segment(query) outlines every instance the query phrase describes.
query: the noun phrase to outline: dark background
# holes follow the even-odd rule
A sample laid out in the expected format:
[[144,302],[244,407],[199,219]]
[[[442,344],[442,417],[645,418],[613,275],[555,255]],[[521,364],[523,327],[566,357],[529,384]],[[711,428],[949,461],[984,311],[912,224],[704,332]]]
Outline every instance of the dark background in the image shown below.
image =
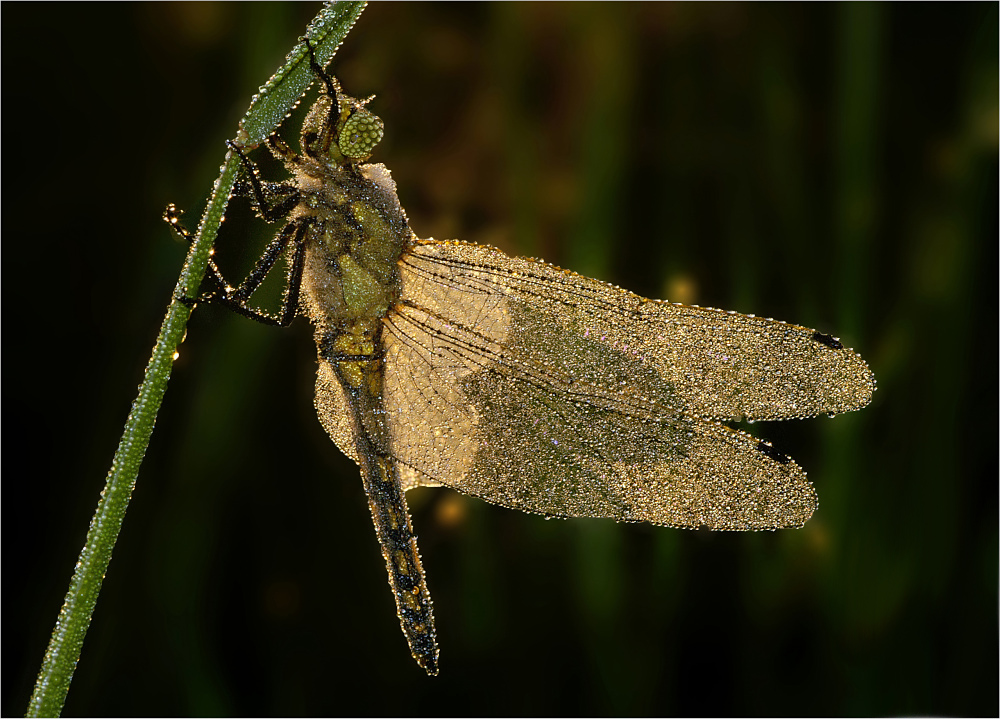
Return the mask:
[[[66,706],[69,715],[394,715],[399,714],[994,715],[998,713],[997,5],[371,5],[331,66],[351,95],[379,94],[371,106],[386,122],[386,136],[373,159],[389,165],[417,235],[485,242],[547,260],[652,296],[777,317],[837,335],[867,358],[879,382],[872,405],[845,417],[753,426],[811,472],[821,507],[804,529],[755,534],[712,534],[590,520],[547,521],[434,489],[409,494],[435,606],[442,650],[442,676],[428,679],[411,660],[399,629],[357,470],[328,440],[313,412],[314,347],[305,320],[282,332],[205,306],[191,320]],[[3,5],[4,284],[3,715],[21,714],[186,250],[158,219],[167,201],[186,207],[195,226],[239,117],[318,8],[312,4]],[[235,201],[216,256],[237,277],[273,231]]]

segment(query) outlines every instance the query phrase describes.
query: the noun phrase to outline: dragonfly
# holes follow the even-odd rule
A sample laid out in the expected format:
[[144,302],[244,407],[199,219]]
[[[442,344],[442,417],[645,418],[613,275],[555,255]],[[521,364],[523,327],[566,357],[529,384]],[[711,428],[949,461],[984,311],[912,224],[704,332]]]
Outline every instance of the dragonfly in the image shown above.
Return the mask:
[[[770,444],[723,422],[778,420],[837,414],[862,408],[871,401],[876,379],[864,360],[835,337],[797,325],[734,312],[647,299],[620,288],[537,260],[513,257],[486,245],[418,238],[410,228],[388,168],[368,161],[384,132],[383,122],[360,100],[344,94],[338,80],[319,66],[308,44],[310,61],[321,90],[302,125],[299,153],[274,134],[266,145],[292,176],[284,182],[267,182],[239,145],[229,142],[247,172],[236,192],[249,195],[265,222],[285,221],[244,281],[234,289],[211,259],[207,277],[213,288],[187,303],[215,302],[256,321],[284,327],[303,314],[313,325],[319,363],[315,399],[319,419],[337,447],[358,464],[402,630],[414,659],[430,676],[439,673],[439,653],[431,600],[405,498],[406,491],[421,486],[445,486],[498,505],[551,517],[593,517],[682,528],[765,530],[803,526],[817,507],[817,496],[803,469]],[[279,314],[252,307],[250,299],[282,257],[288,270]],[[164,218],[186,237],[175,207],[169,206]]]

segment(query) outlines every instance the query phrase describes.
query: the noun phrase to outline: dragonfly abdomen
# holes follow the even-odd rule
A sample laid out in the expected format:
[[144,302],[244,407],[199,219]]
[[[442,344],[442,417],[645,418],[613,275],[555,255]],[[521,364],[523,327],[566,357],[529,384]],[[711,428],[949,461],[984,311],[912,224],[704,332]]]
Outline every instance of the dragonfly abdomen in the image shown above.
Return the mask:
[[357,332],[334,332],[320,340],[321,361],[331,366],[342,389],[353,432],[355,456],[360,467],[369,506],[384,559],[401,626],[415,660],[430,676],[438,673],[438,651],[431,601],[396,464],[389,452],[389,435],[382,396],[383,380],[383,358],[373,350],[379,343],[380,321],[371,321],[366,331],[360,326],[366,323],[359,320],[349,325]]
[[400,624],[409,644],[412,656],[429,675],[437,675],[439,654],[432,610],[432,604],[405,500],[393,462],[386,455],[379,453],[362,459],[362,471],[370,508],[387,569],[390,586],[394,595]]

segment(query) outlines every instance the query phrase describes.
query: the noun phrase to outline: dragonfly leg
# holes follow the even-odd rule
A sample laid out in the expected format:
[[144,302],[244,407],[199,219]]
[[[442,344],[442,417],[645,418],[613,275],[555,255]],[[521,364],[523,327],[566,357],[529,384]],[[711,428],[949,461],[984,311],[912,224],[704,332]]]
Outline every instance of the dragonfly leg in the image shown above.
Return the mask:
[[[305,236],[312,224],[311,220],[307,218],[287,223],[267,247],[248,276],[235,291],[230,287],[213,259],[209,259],[210,278],[216,288],[196,298],[182,297],[176,299],[189,306],[193,306],[199,302],[210,302],[222,305],[239,314],[264,324],[283,326],[288,326],[297,314],[298,305],[305,255]],[[285,293],[279,315],[275,317],[261,310],[249,307],[246,303],[263,282],[290,242],[293,248],[288,270]],[[193,243],[194,236],[178,221],[182,213],[172,204],[167,206],[162,218],[184,239]]]
[[[180,221],[183,211],[177,208],[175,204],[171,203],[165,208],[162,218],[178,235],[182,239],[190,244],[194,243],[194,236]],[[220,290],[226,288],[226,282],[214,260],[210,256],[208,264],[211,280]],[[183,296],[175,298],[187,306],[192,307],[197,303],[199,299]]]
[[[313,223],[307,219],[289,222],[269,244],[245,280],[234,291],[224,285],[224,290],[207,295],[201,300],[222,304],[237,313],[264,324],[275,325],[283,327],[290,325],[297,312],[305,255],[305,236]],[[286,282],[286,288],[279,315],[275,317],[265,312],[248,306],[247,301],[261,285],[289,244],[293,246]]]
[[[260,216],[267,222],[273,222],[287,215],[301,200],[301,194],[297,188],[278,183],[270,183],[261,180],[257,166],[247,156],[239,145],[229,139],[226,146],[238,155],[247,172],[249,183],[249,189]],[[248,188],[240,182],[236,188],[238,194],[244,194]],[[294,153],[291,153],[293,157],[284,158],[294,163]],[[268,144],[273,147],[273,142],[269,139]]]

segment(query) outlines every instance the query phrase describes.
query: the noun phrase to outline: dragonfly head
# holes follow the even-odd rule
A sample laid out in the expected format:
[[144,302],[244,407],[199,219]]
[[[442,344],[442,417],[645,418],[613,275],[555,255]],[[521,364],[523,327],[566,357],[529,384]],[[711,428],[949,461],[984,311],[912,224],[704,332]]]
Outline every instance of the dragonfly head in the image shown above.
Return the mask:
[[340,165],[362,162],[368,159],[383,136],[383,121],[364,106],[374,99],[374,95],[360,101],[343,93],[336,79],[331,77],[331,84],[336,94],[336,98],[327,93],[321,94],[311,109],[303,126],[301,142],[303,150],[307,155],[322,157]]
[[367,103],[374,99],[374,94],[361,102],[341,94],[339,101],[341,109],[336,131],[338,147],[345,157],[353,161],[362,161],[367,159],[383,136],[383,123],[379,117],[365,108]]

